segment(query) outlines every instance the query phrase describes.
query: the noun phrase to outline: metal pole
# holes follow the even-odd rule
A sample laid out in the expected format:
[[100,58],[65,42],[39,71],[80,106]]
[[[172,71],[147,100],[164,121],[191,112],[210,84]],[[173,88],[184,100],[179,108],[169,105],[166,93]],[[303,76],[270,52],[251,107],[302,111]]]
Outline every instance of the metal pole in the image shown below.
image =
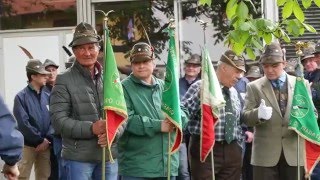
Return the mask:
[[[206,35],[205,31],[207,27],[207,23],[209,22],[205,22],[202,20],[197,20],[199,21],[201,26],[202,26],[203,30],[204,45],[204,49],[206,45]],[[212,180],[215,180],[214,164],[214,159],[213,148],[211,150],[211,159],[212,175]]]
[[[301,49],[302,48],[307,46],[307,43],[306,43],[299,41],[295,44],[295,47],[297,51],[296,50],[296,54],[298,57],[298,66],[299,70],[297,74],[297,77],[301,77],[302,78],[304,77],[303,68],[303,67],[301,63],[301,56],[303,53]],[[301,175],[300,168],[300,136],[301,135],[297,134],[297,179],[300,180],[300,173]]]
[[212,180],[215,180],[215,176],[214,167],[214,158],[213,149],[212,147],[211,154],[211,159],[212,173]]
[[297,180],[300,180],[300,155],[299,157],[300,151],[300,137],[297,133],[298,138],[297,136]]
[[170,180],[171,176],[171,149],[170,151],[171,143],[171,134],[169,131],[168,136],[168,153],[167,168],[167,180]]
[[[103,38],[104,46],[104,59],[106,59],[107,50],[106,45],[107,41],[106,41],[108,34],[106,31],[108,31],[107,24],[108,18],[108,14],[115,11],[111,10],[109,12],[105,13],[104,11],[100,10],[96,10],[94,11],[100,12],[104,14],[103,24],[104,40]],[[106,147],[103,147],[102,150],[102,173],[101,178],[102,180],[106,180]],[[106,113],[104,111],[104,115],[106,120],[106,131],[108,130],[108,125],[107,120],[108,118]],[[109,157],[112,157],[111,153],[111,149],[112,148],[108,147],[109,151]],[[114,159],[110,158],[110,161],[113,162],[113,160]],[[107,140],[108,138],[108,133],[106,132],[107,134]],[[105,66],[104,68],[106,68]]]

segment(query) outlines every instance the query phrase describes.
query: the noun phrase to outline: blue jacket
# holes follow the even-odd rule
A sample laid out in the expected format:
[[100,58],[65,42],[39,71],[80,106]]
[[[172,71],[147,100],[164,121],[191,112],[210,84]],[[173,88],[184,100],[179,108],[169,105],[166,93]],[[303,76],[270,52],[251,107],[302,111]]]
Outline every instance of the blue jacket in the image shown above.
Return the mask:
[[6,164],[11,165],[11,166],[15,164],[21,159],[22,155],[23,141],[23,137],[21,133],[16,129],[16,122],[14,118],[5,104],[3,99],[0,95],[0,155],[1,159],[5,161]]
[[183,77],[179,79],[179,87],[180,101],[186,93],[190,86],[197,81],[200,80],[200,77],[198,77],[193,81],[190,83],[184,78],[186,77]]
[[16,117],[18,124],[18,128],[24,136],[25,145],[33,147],[36,147],[43,142],[44,138],[47,138],[51,143],[52,141],[53,128],[51,127],[51,123],[49,113],[49,98],[50,94],[42,89],[39,94],[32,88],[30,84],[17,94],[14,100],[14,104],[13,111],[15,117]]

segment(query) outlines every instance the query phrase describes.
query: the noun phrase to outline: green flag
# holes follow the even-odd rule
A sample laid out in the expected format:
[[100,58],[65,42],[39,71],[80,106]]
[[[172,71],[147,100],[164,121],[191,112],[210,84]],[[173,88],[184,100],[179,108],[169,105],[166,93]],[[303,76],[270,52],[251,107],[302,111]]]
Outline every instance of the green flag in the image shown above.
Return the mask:
[[173,30],[169,28],[169,33],[170,37],[169,44],[169,49],[167,62],[166,69],[165,83],[162,98],[162,110],[166,117],[167,118],[176,126],[176,137],[172,147],[171,148],[171,153],[173,153],[177,151],[182,141],[182,134],[181,119],[180,104],[179,95],[178,70],[177,72],[178,62],[176,56],[176,52],[174,34]]
[[305,139],[305,164],[306,176],[310,175],[314,167],[319,160],[320,156],[320,133],[315,113],[315,109],[312,100],[309,95],[303,78],[297,77],[295,85],[291,111],[290,116],[289,129],[295,130],[299,135]]
[[[127,112],[126,103],[124,98],[123,91],[117,66],[112,46],[110,40],[108,30],[106,27],[104,35],[105,36],[104,51],[104,74],[103,78],[104,98],[104,107],[106,118],[107,137],[108,143],[109,153],[110,151],[111,145],[116,135],[117,130],[121,125],[128,117]],[[112,161],[111,153],[110,154],[110,158]]]

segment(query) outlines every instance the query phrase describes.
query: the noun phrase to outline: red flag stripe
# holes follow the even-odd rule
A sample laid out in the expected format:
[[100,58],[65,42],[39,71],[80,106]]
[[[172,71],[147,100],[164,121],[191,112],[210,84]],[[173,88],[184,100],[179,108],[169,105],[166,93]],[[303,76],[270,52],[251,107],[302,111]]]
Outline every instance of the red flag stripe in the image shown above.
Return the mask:
[[215,117],[212,112],[212,107],[208,105],[204,104],[202,104],[202,116],[201,127],[202,131],[200,139],[201,139],[200,142],[201,145],[200,150],[200,161],[203,162],[204,162],[207,157],[212,149],[214,145],[215,141],[215,130],[214,128],[217,122],[218,122],[218,118]]
[[306,177],[309,177],[311,174],[313,170],[319,161],[320,159],[320,146],[309,141],[305,140],[305,165]]

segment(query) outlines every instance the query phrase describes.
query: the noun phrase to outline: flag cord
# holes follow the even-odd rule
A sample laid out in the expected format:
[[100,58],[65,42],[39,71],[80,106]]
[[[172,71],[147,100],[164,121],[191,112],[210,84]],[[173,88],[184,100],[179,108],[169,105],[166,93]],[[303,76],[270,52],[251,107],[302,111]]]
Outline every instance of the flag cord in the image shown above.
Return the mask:
[[167,168],[168,166],[167,173],[167,180],[170,180],[171,176],[170,173],[171,175],[171,149],[170,151],[171,144],[170,146],[171,142],[171,138],[170,135],[171,137],[171,132],[169,132],[168,135],[168,163]]

